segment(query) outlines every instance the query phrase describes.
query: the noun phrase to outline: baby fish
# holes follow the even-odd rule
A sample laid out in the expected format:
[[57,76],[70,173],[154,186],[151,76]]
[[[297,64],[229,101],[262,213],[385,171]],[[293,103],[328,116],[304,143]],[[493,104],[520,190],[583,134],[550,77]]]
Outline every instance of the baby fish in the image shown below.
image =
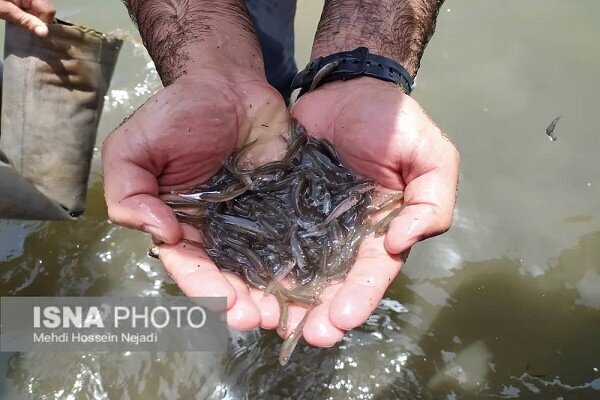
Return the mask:
[[392,210],[382,219],[373,226],[373,230],[375,234],[375,237],[379,237],[386,233],[390,223],[401,211],[403,209],[399,207]]
[[[383,198],[378,206],[367,208],[372,202],[374,183],[357,177],[341,163],[335,149],[329,141],[310,137],[302,126],[294,120],[287,142],[287,151],[283,159],[256,166],[246,161],[254,141],[235,149],[221,169],[205,183],[191,188],[183,193],[175,193],[162,199],[174,208],[178,220],[197,228],[203,236],[202,243],[188,241],[187,244],[202,248],[221,270],[234,272],[250,286],[264,291],[265,295],[273,294],[279,303],[280,317],[278,331],[285,340],[278,358],[281,364],[287,363],[302,334],[302,330],[311,311],[318,303],[324,287],[345,276],[354,263],[361,240],[370,233],[384,232],[397,210],[384,217],[378,224],[367,225],[369,213],[391,209],[402,204],[400,195]],[[289,326],[289,310],[295,303],[308,310],[296,330]],[[320,72],[318,79],[328,80],[326,76],[336,65],[331,64]]]
[[181,197],[191,200],[200,200],[210,202],[224,202],[232,200],[237,197],[248,191],[248,187],[245,185],[240,186],[234,184],[233,187],[228,187],[225,191],[221,192],[213,191],[208,191],[189,194],[177,194]]
[[404,192],[400,190],[400,192],[389,195],[386,200],[381,203],[377,205],[370,204],[372,205],[367,206],[367,210],[369,213],[373,213],[386,210],[402,201],[404,197]]
[[311,306],[306,312],[304,316],[296,328],[292,332],[290,335],[283,343],[280,351],[279,358],[280,365],[285,366],[289,360],[299,340],[302,336],[302,332],[307,319],[310,312],[315,306]]
[[362,198],[361,193],[353,193],[337,205],[333,210],[327,217],[323,223],[323,225],[327,225],[351,209],[359,203]]
[[556,141],[558,139],[557,138],[553,133],[556,126],[556,125],[561,118],[560,116],[559,116],[555,118],[546,129],[546,133],[550,140],[552,141]]
[[295,229],[291,232],[290,239],[290,243],[291,249],[295,259],[297,265],[299,269],[304,270],[306,269],[306,259],[297,237],[297,228],[293,228]]

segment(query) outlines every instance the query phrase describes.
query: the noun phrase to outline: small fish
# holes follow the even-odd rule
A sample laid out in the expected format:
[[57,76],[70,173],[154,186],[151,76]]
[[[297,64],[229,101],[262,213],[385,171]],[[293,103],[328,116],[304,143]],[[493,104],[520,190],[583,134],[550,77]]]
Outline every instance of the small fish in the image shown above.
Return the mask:
[[251,147],[255,145],[258,139],[256,139],[234,150],[225,164],[225,168],[240,180],[243,184],[249,188],[253,185],[250,177],[242,170],[238,169],[238,166],[241,159]]
[[373,230],[375,233],[375,237],[380,237],[386,233],[391,222],[395,217],[399,215],[403,208],[395,208],[389,212],[386,216],[373,226]]
[[330,223],[334,220],[340,217],[340,216],[348,211],[358,204],[362,198],[361,193],[353,193],[348,197],[339,203],[327,217],[322,224],[324,227]]
[[279,361],[281,366],[285,366],[289,360],[299,340],[302,336],[302,332],[307,319],[310,312],[314,306],[311,306],[306,312],[304,316],[296,328],[292,332],[289,337],[285,340],[281,348],[279,355]]
[[556,125],[561,118],[560,116],[559,116],[555,118],[546,129],[546,133],[550,140],[552,141],[556,141],[558,139],[557,138],[553,133],[556,126]]
[[315,293],[302,293],[292,290],[286,288],[278,281],[275,279],[271,281],[273,288],[272,290],[284,296],[287,300],[311,306],[320,304],[320,301]]
[[338,154],[333,145],[328,139],[324,138],[320,141],[321,146],[325,149],[325,150],[328,154],[331,160],[336,163],[339,164],[339,158]]
[[305,255],[299,242],[297,236],[297,228],[295,228],[291,231],[290,238],[290,244],[291,250],[296,262],[296,264],[300,270],[306,270],[306,260]]
[[[276,298],[278,302],[280,309],[280,313],[279,324],[277,328],[277,333],[282,337],[286,335],[289,324],[289,311],[288,302],[286,298],[280,292],[275,292]],[[289,359],[289,354],[288,357]]]
[[[224,202],[232,200],[248,191],[248,187],[246,185],[242,185],[240,188],[238,184],[233,184],[222,192],[212,191],[207,191],[199,192],[188,194],[183,193],[177,194],[181,197],[188,200],[200,200],[208,202]],[[184,201],[180,203],[185,204]]]
[[292,204],[297,216],[300,217],[303,215],[303,212],[301,204],[302,202],[303,190],[307,183],[307,180],[305,176],[299,176],[295,183],[293,190],[291,201]]
[[318,71],[313,79],[313,81],[308,91],[311,91],[315,89],[325,77],[338,67],[340,62],[336,60],[329,63],[324,66]]
[[246,172],[253,177],[263,174],[275,174],[278,172],[285,172],[291,168],[292,164],[287,161],[273,161],[262,165],[253,170]]
[[295,139],[294,139],[286,154],[285,159],[287,162],[292,161],[299,149],[306,144],[308,139],[306,135],[300,135]]
[[265,233],[263,228],[256,222],[250,219],[242,217],[238,217],[233,215],[221,214],[214,214],[210,216],[215,222],[220,224],[224,224],[228,225],[230,231],[241,233],[240,234],[252,237],[256,239],[262,238],[263,239],[267,239],[268,237]]
[[[322,291],[331,283],[345,277],[354,263],[362,239],[372,233],[383,233],[394,215],[394,211],[375,226],[368,224],[369,214],[401,205],[401,194],[387,197],[378,205],[371,205],[375,184],[353,175],[340,161],[335,149],[329,141],[310,137],[302,126],[294,120],[291,133],[287,139],[287,151],[282,160],[273,161],[257,166],[246,159],[255,142],[250,142],[234,150],[219,171],[205,183],[188,189],[182,193],[173,193],[162,199],[174,209],[177,219],[198,229],[203,236],[202,243],[187,241],[189,245],[203,249],[221,270],[233,272],[242,278],[248,285],[276,298],[280,309],[278,333],[286,339],[280,352],[280,363],[286,364],[302,335],[302,330],[311,309],[319,304]],[[293,306],[302,305],[308,312],[295,330],[290,324],[289,310]],[[325,76],[336,64],[331,64],[320,72],[319,80]]]
[[368,213],[374,213],[386,210],[396,205],[402,201],[404,197],[404,191],[399,191],[399,192],[389,195],[386,200],[379,204],[370,204],[367,208]]

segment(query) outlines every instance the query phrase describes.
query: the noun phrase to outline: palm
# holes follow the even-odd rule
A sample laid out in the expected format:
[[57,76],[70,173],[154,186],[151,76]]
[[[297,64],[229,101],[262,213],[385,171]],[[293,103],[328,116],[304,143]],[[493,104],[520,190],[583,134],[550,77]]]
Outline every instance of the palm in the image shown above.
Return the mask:
[[237,82],[235,86],[228,82],[183,77],[148,100],[140,109],[109,136],[103,146],[103,167],[105,179],[105,192],[110,218],[119,224],[151,233],[155,239],[165,243],[161,247],[160,256],[167,270],[188,296],[227,296],[229,324],[235,328],[254,328],[261,323],[261,310],[250,297],[249,290],[239,277],[229,274],[222,274],[202,250],[187,245],[181,241],[182,237],[199,240],[197,231],[179,223],[171,209],[159,198],[160,194],[201,184],[214,174],[234,147],[257,140],[253,148],[255,161],[259,163],[278,156],[278,146],[285,147],[280,135],[287,131],[289,116],[282,97],[264,81]]
[[[256,136],[266,133],[257,131],[256,127],[246,122],[249,116],[244,103],[254,104],[255,113],[267,112],[258,110],[270,98],[275,105],[279,100],[267,84],[250,82],[246,84],[248,92],[255,96],[241,98],[229,84],[212,80],[187,82],[181,80],[156,94],[111,135],[111,140],[126,149],[139,149],[131,158],[155,174],[160,192],[182,189],[201,183],[213,175],[234,147],[243,143],[252,135]],[[262,114],[259,118],[269,118]]]
[[424,125],[432,125],[429,119],[418,121],[414,114],[424,114],[423,110],[410,97],[400,94],[398,89],[388,84],[375,81],[364,81],[348,90],[341,91],[334,87],[326,86],[301,98],[292,111],[295,118],[305,125],[311,134],[321,137],[326,137],[333,142],[344,163],[356,173],[375,180],[382,185],[394,189],[403,189],[406,183],[404,177],[411,169],[419,166],[411,163],[420,149],[430,150],[427,143],[439,138],[421,134],[426,126],[418,126],[420,122]]
[[415,101],[390,84],[368,78],[362,78],[351,81],[331,83],[301,98],[292,109],[292,114],[313,135],[327,138],[332,141],[345,165],[361,176],[373,179],[385,188],[405,191],[404,209],[393,221],[385,237],[368,237],[362,244],[355,264],[344,282],[329,288],[315,318],[309,317],[304,333],[306,338],[314,344],[329,345],[340,339],[344,331],[362,324],[369,316],[398,272],[409,249],[417,241],[445,231],[450,225],[455,198],[459,162],[456,150]]

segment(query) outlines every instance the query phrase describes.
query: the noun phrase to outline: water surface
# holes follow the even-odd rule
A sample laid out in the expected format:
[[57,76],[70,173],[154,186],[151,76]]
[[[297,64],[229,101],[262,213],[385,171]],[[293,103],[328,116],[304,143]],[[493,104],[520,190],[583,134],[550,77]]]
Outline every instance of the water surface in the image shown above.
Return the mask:
[[[42,354],[3,354],[0,358],[0,398],[65,399],[152,399],[285,399],[473,399],[484,398],[571,399],[600,399],[600,137],[599,126],[600,48],[599,3],[592,0],[514,0],[496,1],[454,0],[441,10],[437,31],[426,52],[414,95],[461,150],[462,164],[458,202],[452,229],[444,235],[418,244],[378,309],[365,325],[347,334],[342,344],[331,349],[299,348],[285,369],[276,363],[280,340],[273,332],[231,333],[231,348],[227,355],[187,353]],[[146,257],[147,236],[108,223],[102,196],[97,151],[85,215],[77,222],[38,222],[0,221],[0,295],[155,295],[180,293],[157,262]],[[104,109],[98,141],[161,85],[138,39],[125,44]],[[55,0],[60,16],[107,32],[118,29],[135,32],[120,1]],[[299,65],[305,65],[321,2],[305,0],[300,2],[297,45]],[[551,143],[545,134],[546,126],[558,115],[562,116],[554,132],[558,140]]]

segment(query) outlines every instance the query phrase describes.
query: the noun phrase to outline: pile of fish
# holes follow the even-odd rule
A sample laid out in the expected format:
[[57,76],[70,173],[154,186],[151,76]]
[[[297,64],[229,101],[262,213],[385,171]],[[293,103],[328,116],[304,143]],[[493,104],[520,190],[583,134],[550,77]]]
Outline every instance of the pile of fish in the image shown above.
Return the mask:
[[[288,304],[301,302],[310,310],[319,303],[319,296],[325,285],[344,276],[355,261],[357,250],[362,239],[372,232],[382,234],[398,209],[393,210],[388,216],[374,226],[366,224],[368,214],[397,203],[402,197],[395,196],[377,207],[372,205],[374,182],[358,178],[342,165],[334,148],[328,140],[311,138],[301,125],[294,122],[286,154],[282,160],[269,162],[255,168],[242,168],[241,161],[253,142],[236,149],[225,163],[224,167],[205,184],[182,193],[175,193],[164,200],[174,209],[179,221],[194,226],[202,233],[203,243],[191,243],[202,247],[221,270],[233,272],[244,278],[249,285],[275,295],[280,305],[279,333],[285,335],[288,328]],[[280,362],[286,364],[301,334],[308,311],[301,323],[290,335],[282,347]]]

